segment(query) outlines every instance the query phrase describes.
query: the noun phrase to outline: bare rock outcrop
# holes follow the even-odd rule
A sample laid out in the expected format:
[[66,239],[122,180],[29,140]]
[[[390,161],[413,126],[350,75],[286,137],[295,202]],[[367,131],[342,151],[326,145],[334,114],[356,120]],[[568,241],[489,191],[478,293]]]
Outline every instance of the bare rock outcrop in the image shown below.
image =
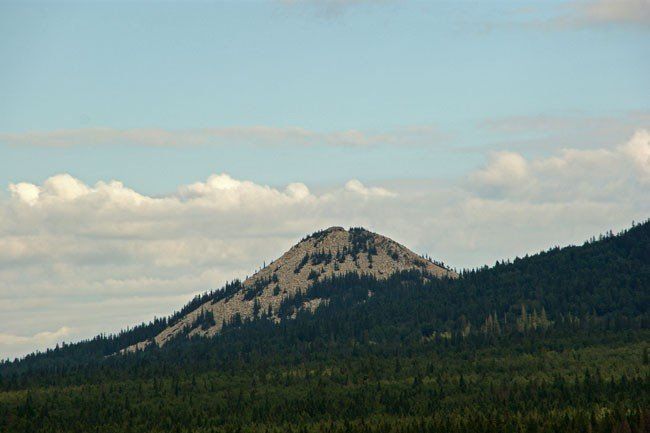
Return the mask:
[[[458,277],[455,273],[442,265],[418,255],[402,245],[388,238],[360,228],[344,229],[340,227],[332,227],[306,237],[279,258],[244,281],[238,291],[223,299],[207,301],[175,322],[150,340],[140,342],[121,350],[125,352],[140,350],[153,343],[161,346],[171,339],[183,334],[190,336],[212,336],[220,331],[224,323],[229,323],[235,318],[250,319],[263,314],[273,320],[279,320],[277,312],[283,300],[293,296],[299,291],[306,291],[313,282],[326,278],[353,272],[370,275],[381,280],[396,272],[416,269],[433,277]],[[302,305],[303,309],[314,310],[323,303],[327,303],[327,299],[311,299]]]

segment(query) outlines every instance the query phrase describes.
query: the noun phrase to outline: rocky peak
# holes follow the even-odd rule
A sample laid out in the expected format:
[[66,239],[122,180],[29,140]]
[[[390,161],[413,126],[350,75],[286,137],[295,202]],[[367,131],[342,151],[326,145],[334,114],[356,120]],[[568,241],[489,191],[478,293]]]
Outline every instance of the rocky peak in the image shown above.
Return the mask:
[[271,263],[244,282],[244,287],[262,292],[266,287],[280,287],[284,292],[293,293],[298,289],[306,289],[311,282],[326,277],[352,272],[372,275],[378,278],[384,278],[395,272],[411,269],[419,269],[435,276],[452,276],[453,273],[441,266],[414,253],[405,247],[390,239],[361,228],[351,228],[348,232],[341,227],[332,227],[307,236],[277,260]]
[[[306,291],[312,283],[323,279],[352,272],[369,275],[381,279],[400,271],[416,269],[435,277],[456,277],[455,273],[440,264],[421,257],[402,245],[388,238],[361,228],[345,229],[341,227],[330,227],[307,236],[280,257],[244,281],[238,291],[217,301],[209,301],[200,306],[163,331],[154,340],[159,346],[181,332],[186,332],[191,336],[195,335],[210,336],[218,332],[224,322],[229,323],[236,315],[243,319],[257,317],[261,312],[274,320],[279,320],[276,314],[283,300],[294,295],[299,291]],[[314,310],[327,299],[313,299],[302,305],[304,309]],[[133,350],[144,347],[151,342],[141,342],[125,350]]]

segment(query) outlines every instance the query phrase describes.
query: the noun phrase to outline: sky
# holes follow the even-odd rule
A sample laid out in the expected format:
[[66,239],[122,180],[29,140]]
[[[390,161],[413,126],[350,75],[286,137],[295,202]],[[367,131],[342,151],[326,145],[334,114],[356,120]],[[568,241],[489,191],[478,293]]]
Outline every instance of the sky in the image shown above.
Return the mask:
[[226,2],[168,1],[0,2],[0,359],[17,357],[65,341],[76,341],[169,314],[196,294],[250,274],[309,233],[330,226],[365,226],[460,270],[559,246],[576,243],[609,230],[619,230],[650,217],[650,0],[423,2],[404,0],[306,0]]

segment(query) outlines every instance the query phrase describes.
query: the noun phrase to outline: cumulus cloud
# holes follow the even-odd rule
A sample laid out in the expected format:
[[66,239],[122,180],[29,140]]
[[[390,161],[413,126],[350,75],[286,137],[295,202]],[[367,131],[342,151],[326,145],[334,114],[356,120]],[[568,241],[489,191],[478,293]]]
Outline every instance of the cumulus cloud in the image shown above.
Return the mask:
[[491,187],[506,188],[515,186],[525,179],[528,173],[528,164],[525,158],[518,153],[510,152],[496,152],[492,154],[490,162],[486,167],[477,171],[470,176],[472,182],[483,187],[493,188]]
[[502,196],[523,197],[540,202],[566,199],[570,198],[611,200],[612,195],[625,189],[629,192],[636,189],[643,189],[650,178],[650,135],[647,130],[638,130],[627,142],[610,148],[590,149],[564,149],[551,156],[527,160],[520,154],[512,152],[499,152],[494,154],[488,164],[469,176],[470,186],[478,190],[496,192]]
[[4,333],[0,332],[0,354],[7,350],[9,354],[18,350],[25,352],[37,350],[44,350],[62,342],[73,333],[71,328],[63,326],[54,331],[47,331],[39,332],[33,335],[17,335]]
[[376,187],[369,188],[364,185],[358,180],[354,179],[349,181],[345,184],[345,190],[353,194],[357,194],[361,196],[368,197],[386,197],[395,196],[395,194],[388,190],[384,188]]
[[220,173],[201,181],[183,185],[165,195],[153,196],[138,192],[118,181],[101,181],[91,185],[65,173],[37,183],[16,182],[7,186],[11,194],[0,203],[0,357],[19,355],[63,339],[80,339],[172,312],[197,292],[219,287],[228,279],[243,278],[278,256],[307,233],[333,225],[364,226],[391,237],[421,253],[426,253],[456,267],[475,266],[503,258],[533,252],[557,243],[579,242],[596,233],[619,229],[650,216],[649,177],[650,133],[641,129],[624,142],[587,149],[569,148],[536,158],[512,151],[492,153],[484,164],[459,181],[450,182],[415,180],[369,185],[353,179],[341,185],[332,185],[317,193],[301,182],[280,186],[266,185]]
[[154,147],[209,146],[239,145],[256,146],[313,146],[362,147],[382,145],[416,145],[441,143],[447,136],[431,125],[415,125],[387,131],[362,131],[353,129],[347,130],[323,132],[297,127],[283,127],[253,126],[175,130],[152,128],[117,129],[100,127],[49,131],[32,131],[17,133],[0,133],[0,144],[15,146],[59,147],[86,146],[136,145]]
[[38,201],[41,190],[38,186],[28,183],[20,183],[16,184],[9,184],[9,190],[14,198],[16,198],[21,201],[30,205],[34,204]]
[[33,342],[42,343],[44,342],[49,344],[57,341],[66,336],[70,335],[71,329],[64,326],[55,331],[51,332],[47,331],[41,332],[31,336],[23,336],[0,333],[0,345],[5,345],[12,344]]
[[633,160],[640,178],[646,181],[650,181],[650,133],[646,130],[638,130],[629,142],[622,147],[623,152]]
[[192,200],[199,201],[208,205],[228,208],[245,206],[262,207],[274,205],[281,206],[312,201],[316,198],[311,195],[307,186],[301,183],[292,183],[282,190],[256,184],[250,181],[242,181],[234,179],[227,174],[211,175],[205,182],[198,182],[179,188],[177,197],[184,201]]

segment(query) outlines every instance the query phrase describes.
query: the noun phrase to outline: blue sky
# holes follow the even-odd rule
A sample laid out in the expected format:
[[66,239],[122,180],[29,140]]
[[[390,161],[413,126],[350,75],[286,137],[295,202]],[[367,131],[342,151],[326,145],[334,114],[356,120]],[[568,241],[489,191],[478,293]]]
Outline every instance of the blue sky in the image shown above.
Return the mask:
[[176,310],[195,294],[245,276],[281,254],[306,234],[332,225],[367,227],[460,270],[583,240],[611,229],[615,231],[650,217],[650,0],[608,0],[521,2],[422,2],[403,0],[284,0],[260,2],[137,2],[115,1],[63,2],[0,2],[0,359],[123,328]]
[[[0,183],[22,180],[39,181],[58,172],[70,172],[88,182],[116,177],[148,193],[166,193],[180,183],[202,179],[211,173],[225,171],[239,176],[277,185],[297,180],[321,184],[355,177],[368,180],[452,177],[482,163],[486,151],[521,138],[487,130],[483,123],[518,116],[553,116],[565,118],[603,116],[623,117],[649,109],[650,39],[643,25],[585,25],[578,21],[564,25],[552,21],[575,14],[567,2],[352,2],[304,4],[268,1],[211,3],[171,2],[1,3],[0,50],[5,64],[0,70],[0,133],[42,132],[95,127],[181,130],[246,126],[298,127],[321,133],[354,130],[379,133],[417,125],[435,128],[437,136],[408,147],[385,142],[370,149],[332,149],[315,143],[311,148],[286,151],[245,145],[255,139],[229,146],[175,146],[162,150],[132,143],[103,149],[88,145],[54,149],[15,145],[4,139],[0,151]],[[341,155],[348,163],[327,164]],[[532,145],[525,152],[540,151]]]

